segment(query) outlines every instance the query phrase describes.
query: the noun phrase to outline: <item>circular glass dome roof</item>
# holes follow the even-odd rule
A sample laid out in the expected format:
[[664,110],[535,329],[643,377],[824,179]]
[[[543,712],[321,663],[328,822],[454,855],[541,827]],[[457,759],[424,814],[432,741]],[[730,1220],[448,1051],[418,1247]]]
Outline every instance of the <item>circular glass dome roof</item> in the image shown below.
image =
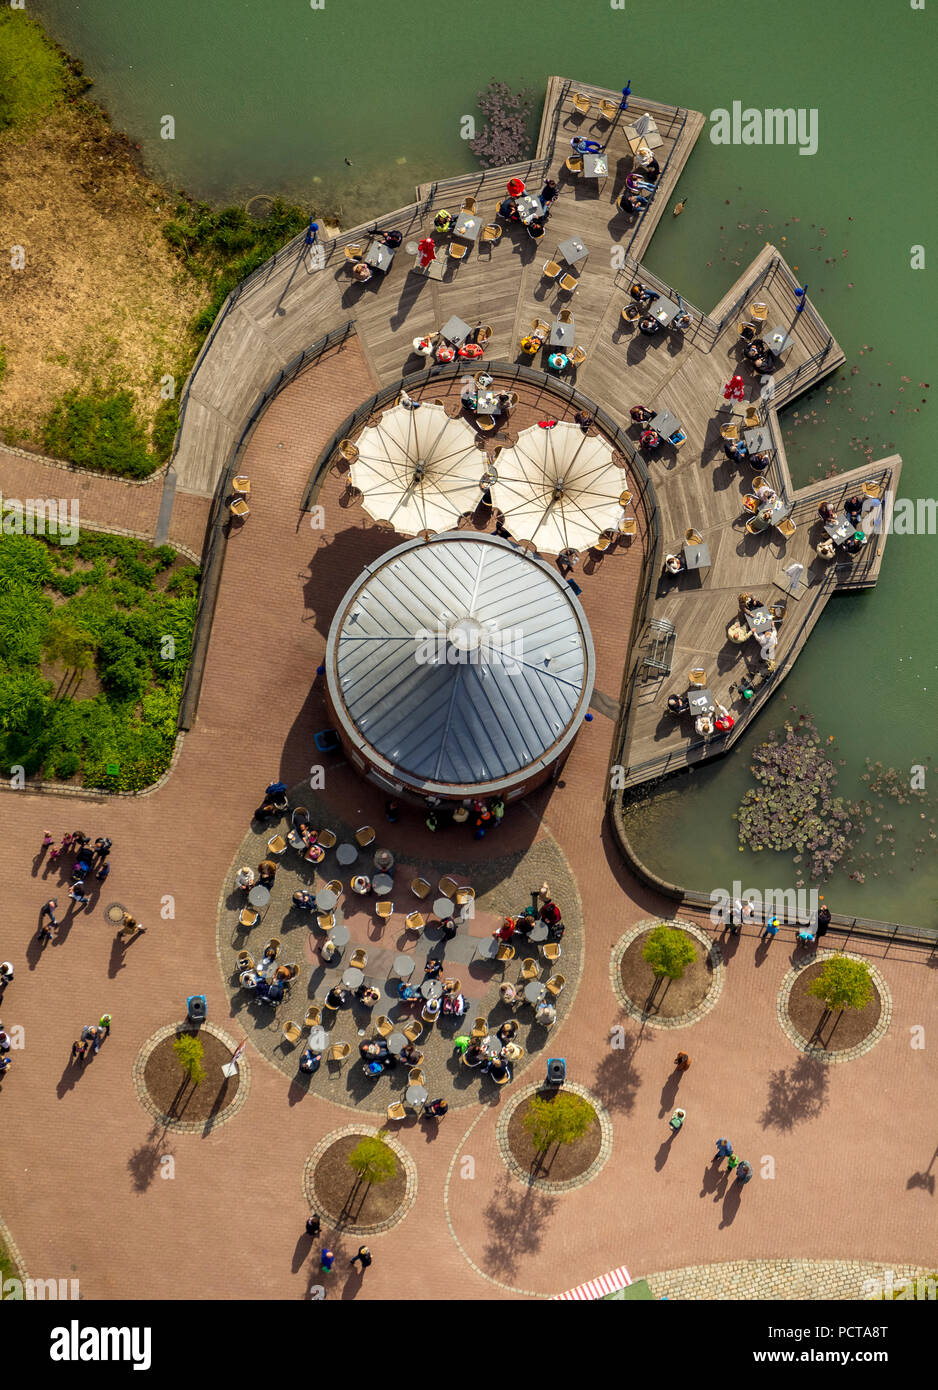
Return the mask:
[[334,713],[346,736],[380,773],[415,790],[452,796],[505,790],[551,765],[574,737],[589,703],[594,679],[594,652],[585,614],[565,581],[544,563],[524,555],[508,542],[489,535],[448,532],[427,541],[419,539],[395,548],[366,569],[342,600],[330,630],[326,658],[327,680]]

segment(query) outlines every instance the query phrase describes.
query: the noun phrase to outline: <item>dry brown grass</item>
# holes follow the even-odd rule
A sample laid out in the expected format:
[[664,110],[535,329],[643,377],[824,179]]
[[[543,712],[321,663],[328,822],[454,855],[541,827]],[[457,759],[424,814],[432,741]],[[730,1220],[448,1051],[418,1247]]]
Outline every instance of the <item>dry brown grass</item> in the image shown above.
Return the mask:
[[[41,422],[56,398],[71,387],[87,388],[96,377],[107,387],[131,389],[147,425],[160,403],[159,376],[174,369],[194,344],[187,325],[208,300],[207,290],[182,269],[160,235],[169,197],[136,169],[127,141],[111,132],[102,114],[88,104],[59,105],[36,130],[0,135],[0,224],[4,229],[4,247],[0,270],[0,338],[8,363],[0,387],[0,429],[8,443],[39,444]],[[13,272],[7,248],[16,243],[26,248],[25,269]]]

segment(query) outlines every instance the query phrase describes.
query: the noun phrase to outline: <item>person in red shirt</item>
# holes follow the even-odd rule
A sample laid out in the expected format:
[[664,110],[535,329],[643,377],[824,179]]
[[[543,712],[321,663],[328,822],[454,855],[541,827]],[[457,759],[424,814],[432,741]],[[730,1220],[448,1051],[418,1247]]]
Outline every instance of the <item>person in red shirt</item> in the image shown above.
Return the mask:
[[506,917],[502,926],[492,934],[503,942],[510,941],[516,930],[516,923],[514,918],[510,917]]
[[539,912],[540,920],[549,926],[556,926],[561,920],[561,911],[554,901],[548,897],[541,907]]
[[718,713],[714,723],[715,729],[719,731],[727,731],[732,730],[735,724],[735,720],[728,710],[719,703],[717,706]]

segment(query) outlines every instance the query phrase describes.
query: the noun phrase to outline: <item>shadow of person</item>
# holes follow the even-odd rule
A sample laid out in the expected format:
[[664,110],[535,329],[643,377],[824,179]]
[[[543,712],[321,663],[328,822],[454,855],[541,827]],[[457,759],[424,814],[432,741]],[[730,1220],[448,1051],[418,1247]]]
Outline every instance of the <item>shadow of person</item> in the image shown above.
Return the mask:
[[291,1273],[297,1274],[313,1252],[315,1244],[315,1238],[304,1230],[298,1238],[293,1253],[291,1263]]
[[673,1111],[680,1082],[681,1072],[676,1067],[667,1080],[661,1092],[660,1102],[659,1117]]
[[727,1191],[723,1201],[723,1216],[718,1229],[724,1229],[732,1224],[738,1212],[741,1198],[741,1188],[739,1183],[734,1181]]
[[701,1197],[717,1191],[721,1182],[721,1178],[725,1178],[725,1172],[719,1165],[719,1156],[715,1156],[711,1162],[704,1171],[700,1193]]
[[84,1069],[83,1065],[70,1059],[66,1064],[56,1088],[57,1097],[61,1099],[77,1085]]
[[663,1140],[655,1156],[655,1169],[660,1172],[665,1165],[668,1159],[672,1142],[676,1131],[671,1130],[667,1138]]

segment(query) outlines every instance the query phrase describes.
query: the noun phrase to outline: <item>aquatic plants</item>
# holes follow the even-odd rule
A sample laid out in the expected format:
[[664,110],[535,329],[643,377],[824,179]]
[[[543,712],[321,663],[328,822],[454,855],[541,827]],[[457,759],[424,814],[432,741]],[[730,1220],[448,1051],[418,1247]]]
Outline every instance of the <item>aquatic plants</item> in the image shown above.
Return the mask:
[[533,104],[533,98],[526,88],[514,93],[506,83],[493,80],[486,89],[478,93],[478,106],[486,120],[482,130],[470,143],[470,147],[483,167],[493,167],[520,162],[528,158],[530,146],[528,120]]
[[796,849],[795,864],[807,856],[805,874],[812,880],[826,881],[846,854],[853,848],[853,837],[861,832],[862,807],[833,793],[838,780],[835,765],[827,755],[817,729],[809,717],[802,714],[797,725],[785,722],[783,739],[771,730],[768,740],[754,750],[751,770],[760,787],[746,792],[736,814],[740,844],[756,851]]

